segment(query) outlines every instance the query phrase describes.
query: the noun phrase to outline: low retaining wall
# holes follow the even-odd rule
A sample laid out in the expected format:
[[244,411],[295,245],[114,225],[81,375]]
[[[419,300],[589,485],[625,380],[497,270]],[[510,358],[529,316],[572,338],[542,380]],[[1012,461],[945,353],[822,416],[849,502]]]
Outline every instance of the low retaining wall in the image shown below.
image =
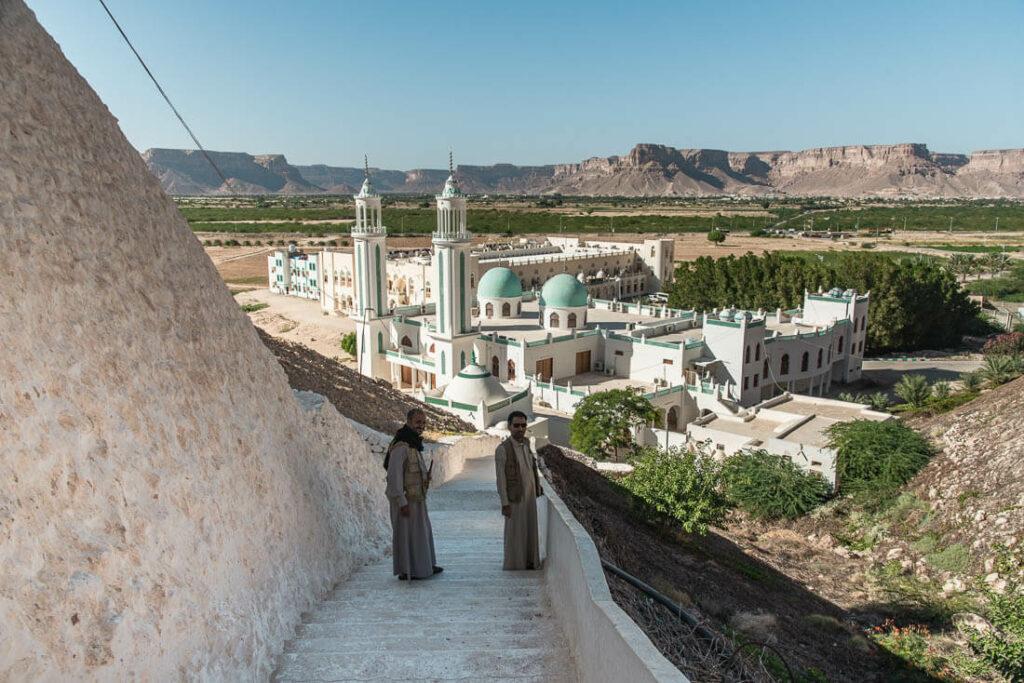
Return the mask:
[[688,683],[688,679],[660,653],[643,631],[612,599],[596,546],[554,490],[550,482],[546,482],[545,491],[549,504],[547,539],[548,554],[545,564],[545,577],[549,596],[573,650],[580,678],[584,681],[628,681],[632,683],[657,682]]

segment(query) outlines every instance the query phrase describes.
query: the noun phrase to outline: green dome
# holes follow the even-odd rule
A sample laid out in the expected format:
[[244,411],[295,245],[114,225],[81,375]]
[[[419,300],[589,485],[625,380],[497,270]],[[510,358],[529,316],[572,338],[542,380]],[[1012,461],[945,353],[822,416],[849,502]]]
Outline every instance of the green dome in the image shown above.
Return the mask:
[[545,307],[566,308],[588,306],[588,293],[586,287],[575,278],[567,273],[562,273],[551,278],[545,282],[541,291],[540,304]]
[[478,285],[477,297],[482,299],[495,298],[505,298],[522,297],[523,291],[519,277],[510,269],[503,267],[499,267],[488,270],[481,278]]

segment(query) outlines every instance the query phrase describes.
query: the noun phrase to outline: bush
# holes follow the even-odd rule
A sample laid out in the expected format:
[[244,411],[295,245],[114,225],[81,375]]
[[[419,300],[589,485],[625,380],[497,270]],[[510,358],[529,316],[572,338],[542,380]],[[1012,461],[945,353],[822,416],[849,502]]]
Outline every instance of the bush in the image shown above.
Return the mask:
[[356,335],[353,331],[343,336],[340,342],[341,348],[351,356],[355,357],[357,353],[357,340]]
[[726,234],[720,230],[716,229],[711,229],[707,234],[707,239],[712,242],[716,244],[720,244],[726,240]]
[[757,228],[749,232],[750,237],[763,237],[767,235],[767,231],[762,228]]
[[971,372],[963,373],[960,378],[961,385],[964,390],[970,392],[974,392],[981,388],[984,381],[979,371],[973,371]]
[[920,409],[932,395],[932,389],[923,375],[904,375],[894,388],[894,393],[912,407]]
[[249,303],[241,304],[241,308],[244,312],[249,313],[258,311],[269,307],[269,305],[265,303],[257,302],[251,302]]
[[1005,577],[1007,584],[1003,591],[999,592],[983,582],[979,582],[980,591],[986,600],[986,614],[990,627],[983,631],[969,628],[967,635],[972,647],[980,654],[983,659],[999,671],[1010,681],[1024,680],[1024,588],[1019,577],[1023,559],[1019,550],[1013,553],[1001,546],[997,551],[996,568],[1000,576]]
[[729,504],[718,491],[720,467],[711,457],[701,451],[673,449],[666,451],[654,448],[640,450],[633,461],[634,471],[622,480],[623,486],[655,513],[653,517],[659,521],[670,519],[679,524],[686,533],[706,534],[709,526],[723,520]]
[[981,352],[986,355],[1020,355],[1024,354],[1024,332],[1012,332],[998,335],[986,341]]
[[950,383],[945,381],[941,381],[935,383],[932,387],[932,398],[939,401],[944,400],[950,396],[951,389],[950,388]]
[[880,496],[888,495],[911,478],[927,463],[934,453],[932,446],[919,434],[905,425],[895,420],[882,421],[857,420],[834,425],[828,429],[829,446],[837,451],[837,477],[840,488],[853,493],[874,493]]
[[1010,381],[1020,375],[1022,370],[1021,357],[1004,355],[987,355],[984,364],[980,371],[981,376],[992,388]]
[[829,494],[829,485],[820,474],[807,472],[801,469],[785,456],[771,454],[763,450],[742,451],[726,459],[722,471],[723,491],[728,499],[755,517],[771,520],[782,518],[792,519],[803,515],[822,503]]

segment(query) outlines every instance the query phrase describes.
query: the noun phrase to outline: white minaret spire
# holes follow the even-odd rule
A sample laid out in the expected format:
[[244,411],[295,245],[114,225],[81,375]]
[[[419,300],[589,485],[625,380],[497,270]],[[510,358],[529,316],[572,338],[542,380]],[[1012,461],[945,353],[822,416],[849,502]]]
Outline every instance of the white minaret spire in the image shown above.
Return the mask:
[[366,310],[371,310],[373,318],[387,315],[386,262],[386,228],[382,225],[381,208],[381,197],[373,190],[368,165],[368,160],[364,155],[364,165],[365,177],[360,192],[354,196],[356,217],[351,233],[354,244],[354,258],[356,274],[355,301],[356,317],[363,318]]
[[466,198],[459,187],[455,170],[453,152],[449,151],[449,175],[441,193],[436,196],[437,210],[437,228],[433,235],[435,269],[437,285],[437,331],[439,336],[449,339],[473,331],[470,313],[473,297],[470,285],[470,272],[472,265],[470,261],[471,236],[466,227]]

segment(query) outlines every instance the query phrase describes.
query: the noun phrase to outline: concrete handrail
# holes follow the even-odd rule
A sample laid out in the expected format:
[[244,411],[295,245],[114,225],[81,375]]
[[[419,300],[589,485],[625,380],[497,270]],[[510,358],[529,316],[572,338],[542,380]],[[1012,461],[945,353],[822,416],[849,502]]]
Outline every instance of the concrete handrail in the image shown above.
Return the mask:
[[587,681],[616,681],[672,683],[688,683],[688,679],[660,653],[644,632],[612,599],[597,548],[590,536],[574,517],[548,481],[544,491],[549,503],[547,534],[548,553],[544,570],[548,592],[574,653],[580,679]]

